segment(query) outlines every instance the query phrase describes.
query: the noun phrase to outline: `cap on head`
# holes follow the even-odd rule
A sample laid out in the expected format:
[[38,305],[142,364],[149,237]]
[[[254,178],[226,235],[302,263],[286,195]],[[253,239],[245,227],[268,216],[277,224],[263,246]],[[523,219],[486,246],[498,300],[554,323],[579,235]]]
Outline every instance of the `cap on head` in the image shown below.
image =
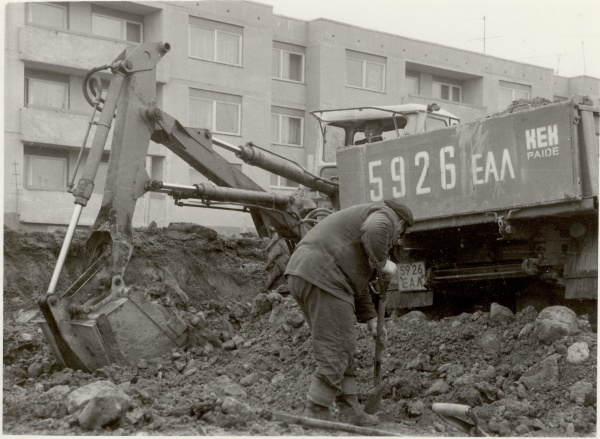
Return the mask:
[[372,122],[367,122],[364,127],[364,133],[366,137],[379,136],[383,133],[383,128],[379,122],[375,121],[370,121]]
[[396,213],[400,218],[404,220],[409,227],[413,227],[414,221],[413,216],[411,210],[405,205],[401,203],[395,199],[390,199],[383,202]]

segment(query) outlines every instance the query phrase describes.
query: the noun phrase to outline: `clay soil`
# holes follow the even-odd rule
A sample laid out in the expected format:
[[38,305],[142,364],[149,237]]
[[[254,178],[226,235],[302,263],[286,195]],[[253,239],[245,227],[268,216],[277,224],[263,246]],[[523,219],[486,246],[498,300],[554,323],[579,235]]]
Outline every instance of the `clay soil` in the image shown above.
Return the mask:
[[[47,288],[64,235],[60,233],[22,233],[4,230],[3,430],[3,434],[79,435],[347,435],[351,433],[307,428],[273,419],[275,410],[302,415],[306,391],[315,365],[311,356],[310,335],[292,298],[265,290],[266,242],[253,235],[229,239],[203,227],[179,224],[167,228],[135,231],[135,251],[125,275],[125,284],[143,289],[151,300],[179,313],[186,320],[195,323],[199,342],[195,347],[176,350],[158,358],[137,361],[130,365],[112,365],[88,374],[62,367],[54,358],[35,320],[40,318],[36,301]],[[538,312],[529,306],[501,324],[490,323],[490,305],[478,310],[443,316],[419,312],[401,313],[391,309],[386,322],[389,338],[383,359],[383,376],[389,380],[378,415],[382,423],[376,428],[400,435],[421,436],[462,436],[466,434],[446,425],[431,409],[434,402],[450,402],[472,406],[482,429],[492,436],[596,436],[596,415],[597,336],[590,327],[585,316],[580,316],[580,331],[547,345],[538,339],[531,329]],[[73,390],[101,380],[113,382],[131,398],[130,409],[117,421],[89,432],[77,422],[77,413],[68,414],[66,398]],[[372,388],[374,342],[363,325],[358,325],[359,343],[356,359],[362,400]],[[68,287],[85,268],[81,255],[85,236],[76,235],[58,290]],[[557,358],[557,374],[539,387],[523,385],[519,380],[550,357]],[[580,365],[566,362],[567,348],[578,342],[588,343],[590,357]],[[226,410],[224,401],[238,400],[238,410]],[[594,392],[577,392],[583,384],[591,384]],[[209,350],[204,340],[222,347]]]

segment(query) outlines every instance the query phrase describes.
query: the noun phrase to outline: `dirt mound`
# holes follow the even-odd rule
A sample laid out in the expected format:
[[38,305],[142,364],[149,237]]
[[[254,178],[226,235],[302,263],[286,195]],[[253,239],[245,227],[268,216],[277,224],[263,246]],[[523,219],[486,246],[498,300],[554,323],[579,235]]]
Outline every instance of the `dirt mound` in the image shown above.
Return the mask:
[[488,117],[493,117],[527,110],[539,107],[558,102],[560,101],[555,100],[551,100],[546,98],[540,97],[537,97],[529,99],[519,99],[512,101],[510,105],[504,110],[500,112],[494,114]]
[[[190,298],[188,304],[180,307],[186,316],[203,316],[199,324],[208,326],[222,344],[222,349],[190,348],[128,366],[109,366],[88,374],[59,367],[34,321],[38,314],[31,288],[43,291],[54,264],[44,262],[44,258],[53,257],[62,240],[57,235],[5,233],[5,246],[5,292],[4,369],[3,434],[83,435],[91,432],[82,428],[81,411],[73,411],[71,401],[75,390],[98,381],[111,381],[130,398],[127,409],[113,422],[93,430],[94,434],[131,435],[332,435],[324,430],[309,429],[274,421],[272,411],[302,414],[306,392],[314,368],[309,332],[293,299],[261,290],[266,244],[256,237],[223,238],[206,229],[181,225],[136,235],[136,252],[128,270],[129,282],[151,290],[158,300],[172,300],[177,287]],[[576,329],[548,343],[539,339],[536,328],[538,313],[530,307],[516,314],[497,306],[493,309],[432,320],[419,311],[387,317],[389,340],[383,359],[383,375],[390,383],[381,405],[379,429],[412,436],[461,436],[460,432],[445,424],[431,411],[432,402],[450,402],[473,406],[484,431],[499,436],[595,436],[596,416],[597,337],[584,316],[575,319]],[[367,397],[372,385],[374,342],[362,324],[358,326],[359,339],[356,363],[362,399]],[[70,259],[68,275],[74,278],[77,262]],[[38,267],[38,271],[21,275],[23,267]],[[220,275],[230,280],[215,280]]]

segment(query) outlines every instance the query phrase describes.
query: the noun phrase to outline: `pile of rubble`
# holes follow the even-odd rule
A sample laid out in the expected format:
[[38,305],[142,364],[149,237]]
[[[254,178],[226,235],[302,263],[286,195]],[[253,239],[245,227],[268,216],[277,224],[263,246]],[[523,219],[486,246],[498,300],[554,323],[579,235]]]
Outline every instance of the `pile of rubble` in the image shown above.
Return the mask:
[[[306,428],[278,421],[272,414],[279,411],[302,415],[306,393],[314,366],[308,329],[294,300],[274,292],[261,291],[258,281],[265,243],[257,238],[187,237],[186,244],[214,274],[224,269],[242,292],[250,288],[237,277],[248,273],[256,294],[236,297],[233,291],[216,299],[205,285],[192,287],[179,282],[161,292],[156,283],[141,285],[153,293],[155,302],[167,304],[178,287],[187,295],[186,305],[178,307],[182,317],[215,338],[210,342],[125,366],[111,365],[89,374],[60,367],[34,321],[40,317],[33,298],[18,290],[22,282],[34,283],[6,264],[17,260],[26,265],[45,252],[54,252],[48,242],[28,235],[11,237],[12,249],[5,248],[5,281],[10,287],[5,295],[4,329],[3,434],[81,435],[85,434],[120,435],[343,435],[347,433]],[[393,311],[387,320],[388,341],[383,358],[383,375],[389,382],[378,415],[382,422],[377,428],[398,434],[417,436],[460,436],[465,434],[442,422],[431,410],[433,402],[449,402],[472,406],[483,430],[496,436],[596,436],[597,338],[585,316],[578,316],[566,307],[549,307],[539,313],[530,307],[516,314],[504,307],[493,303],[487,309],[434,320],[418,310],[402,315]],[[141,251],[135,253],[139,267],[152,267],[158,254],[175,258],[182,241],[163,240],[165,231],[136,237]],[[374,342],[363,325],[358,326],[359,338],[356,365],[363,401],[372,389]],[[197,233],[178,230],[179,238]],[[177,258],[168,264],[187,264]]]

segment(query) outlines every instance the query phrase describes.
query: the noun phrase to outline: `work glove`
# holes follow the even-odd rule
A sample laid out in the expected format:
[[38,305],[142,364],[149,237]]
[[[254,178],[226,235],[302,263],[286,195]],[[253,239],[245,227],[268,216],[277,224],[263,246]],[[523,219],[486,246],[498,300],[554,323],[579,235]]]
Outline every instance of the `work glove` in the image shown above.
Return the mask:
[[[373,338],[377,338],[377,321],[378,319],[379,318],[375,317],[367,321],[367,326],[369,331]],[[382,342],[384,347],[386,346],[387,338],[387,331],[384,322],[384,325],[382,329]]]
[[382,280],[385,281],[390,281],[397,273],[397,266],[395,263],[388,259],[385,264],[385,265],[380,271],[380,275]]

